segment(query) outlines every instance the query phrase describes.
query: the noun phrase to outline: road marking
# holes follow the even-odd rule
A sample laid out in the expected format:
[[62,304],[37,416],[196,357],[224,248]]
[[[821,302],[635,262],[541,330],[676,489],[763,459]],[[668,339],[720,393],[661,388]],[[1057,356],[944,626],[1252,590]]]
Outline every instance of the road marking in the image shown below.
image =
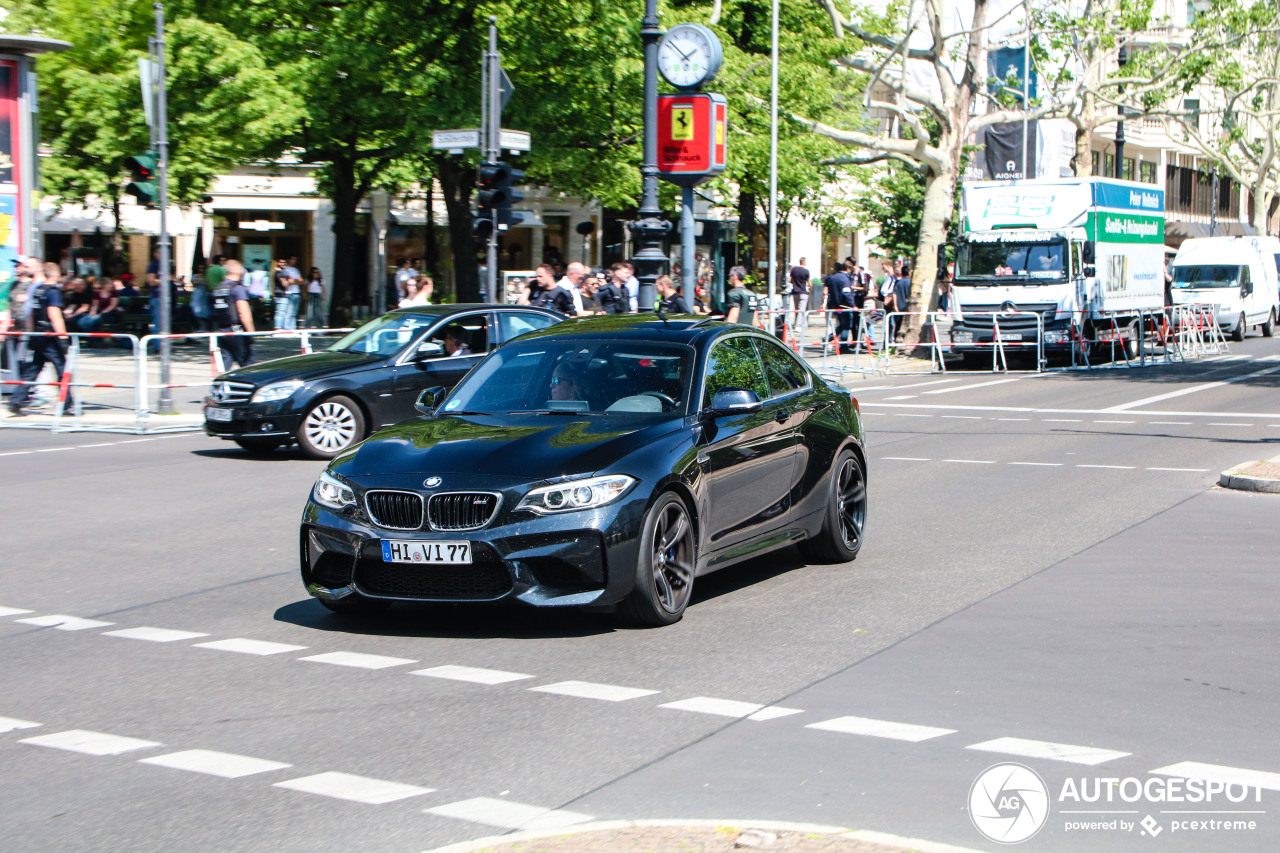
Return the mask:
[[21,743],[98,756],[117,755],[136,750],[161,746],[161,743],[85,730],[70,730],[62,732],[30,738],[19,741]]
[[43,627],[54,627],[60,630],[69,631],[75,631],[114,625],[115,623],[82,618],[58,614],[53,614],[19,619],[15,622]]
[[1280,774],[1219,765],[1187,761],[1174,764],[1149,771],[1152,775],[1160,775],[1208,781],[1219,781],[1257,788],[1280,791]]
[[881,460],[894,461],[930,461],[930,458],[906,457],[880,457]]
[[914,742],[918,742],[954,733],[956,730],[902,723],[851,716],[845,716],[817,723],[809,724],[807,728],[886,738]]
[[1211,423],[1206,424],[1209,426],[1230,427],[1253,427],[1254,423]]
[[934,416],[927,414],[896,413],[894,416],[901,417],[929,418]]
[[543,808],[500,799],[481,797],[424,809],[426,813],[510,829],[553,829],[587,822],[593,820],[592,816],[571,811]]
[[1005,737],[966,746],[966,749],[1014,755],[1031,758],[1042,758],[1092,766],[1130,755],[1132,753],[1098,748],[1010,737]]
[[453,665],[445,665],[410,672],[409,674],[490,685],[495,685],[534,677],[526,674],[483,668]]
[[1031,462],[1030,462],[1009,462],[1008,465],[1025,466],[1050,467],[1062,467],[1064,463]]
[[616,702],[628,700],[658,693],[658,691],[579,681],[567,681],[529,689],[534,692],[540,692]]
[[970,390],[1021,381],[1026,377],[1016,377],[1014,378],[1001,379],[986,382],[924,392],[924,394],[942,394],[960,391]]
[[1271,374],[1280,371],[1280,366],[1276,366],[1220,381],[1205,383],[1180,390],[1141,399],[1107,409],[1106,412],[1121,412],[1158,402],[1207,390],[1222,387],[1249,379]]
[[1106,424],[1135,424],[1135,421],[1123,420],[1094,420],[1093,423]]
[[968,416],[946,415],[939,416],[948,419],[975,419],[980,420],[983,419],[979,416]]
[[243,638],[234,638],[203,643],[195,644],[195,648],[205,648],[238,653],[262,656],[305,650],[307,646],[294,645]]
[[415,786],[338,772],[325,772],[314,775],[277,783],[272,786],[281,788],[350,801],[378,805],[388,803],[433,792],[436,789]]
[[0,733],[5,733],[16,730],[34,728],[42,725],[39,723],[13,718],[5,717],[0,717]]
[[968,464],[995,464],[995,461],[991,460],[979,460],[957,459],[943,459],[944,462]]
[[290,764],[223,752],[199,749],[193,749],[142,759],[138,763],[153,765],[226,778],[238,778],[288,768]]
[[8,607],[0,607],[0,617],[4,617],[29,613],[34,612],[32,610]]
[[1080,468],[1103,469],[1126,470],[1132,470],[1136,466],[1107,465],[1083,464],[1079,464],[1074,467]]
[[885,398],[887,400],[899,400],[914,399],[919,395],[901,395]]
[[1154,471],[1183,472],[1202,473],[1207,473],[1210,469],[1197,469],[1183,468],[1161,467],[1150,467],[1145,470]]
[[963,381],[963,378],[946,378],[948,379],[934,380],[925,382],[894,386],[893,385],[883,386],[874,386],[869,388],[857,389],[852,390],[870,391],[868,390],[903,390],[951,383]]
[[764,706],[759,704],[706,697],[696,697],[662,705],[658,707],[676,710],[738,718],[746,717],[761,710]]
[[1030,421],[1030,418],[997,418],[994,420],[1001,421]]
[[[1116,414],[1110,409],[1080,409],[1036,408],[1021,406],[944,405],[925,403],[861,402],[862,407],[879,407],[891,409],[907,409],[957,411],[971,411],[993,413],[1003,412],[1036,414],[1091,415]],[[1131,413],[1145,416],[1190,417],[1202,418],[1213,417],[1229,417],[1263,419],[1280,419],[1280,412],[1234,412],[1212,411],[1148,410]],[[863,411],[862,415],[885,414],[881,412]]]
[[40,449],[33,452],[39,453],[57,452],[75,449],[74,446],[64,446],[62,447],[57,447]]
[[1151,425],[1192,425],[1192,422],[1182,422],[1160,421],[1152,421],[1148,423]]
[[108,632],[104,632],[103,636],[114,636],[147,641],[164,643],[198,638],[208,636],[208,633],[191,632],[149,627],[139,627]]
[[1082,419],[1073,419],[1051,418],[1046,418],[1042,420],[1045,422],[1058,422],[1077,423],[1082,422]]
[[380,669],[417,663],[417,660],[354,652],[335,652],[300,658],[300,660],[343,666],[367,669]]
[[748,716],[747,719],[754,721],[766,721],[805,712],[800,709],[794,709],[777,706],[768,706],[755,713]]

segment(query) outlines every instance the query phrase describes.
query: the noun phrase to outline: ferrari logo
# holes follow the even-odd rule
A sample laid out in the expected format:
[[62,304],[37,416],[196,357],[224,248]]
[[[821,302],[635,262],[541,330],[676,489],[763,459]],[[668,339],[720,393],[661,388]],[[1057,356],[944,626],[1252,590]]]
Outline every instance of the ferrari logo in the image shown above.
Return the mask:
[[671,140],[687,141],[694,139],[693,113],[693,107],[689,105],[672,106],[671,115]]

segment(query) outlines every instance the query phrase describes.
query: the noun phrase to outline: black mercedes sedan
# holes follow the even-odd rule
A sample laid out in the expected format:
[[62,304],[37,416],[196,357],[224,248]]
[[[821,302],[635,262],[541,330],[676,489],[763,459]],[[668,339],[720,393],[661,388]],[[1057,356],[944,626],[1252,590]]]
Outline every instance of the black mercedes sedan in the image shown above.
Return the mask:
[[682,618],[696,577],[794,543],[811,561],[844,562],[854,559],[862,546],[867,510],[867,469],[859,407],[847,389],[823,379],[774,337],[744,325],[708,319],[640,314],[574,319],[521,337],[492,353],[450,392],[430,388],[418,403],[423,415],[389,427],[334,459],[313,487],[301,523],[301,572],[306,589],[330,610],[346,613],[373,613],[393,601],[498,602],[615,609],[635,623],[664,626]]
[[215,437],[232,440],[248,451],[266,452],[294,442],[311,458],[329,459],[351,447],[376,429],[414,416],[414,403],[425,388],[441,386],[451,388],[488,353],[504,342],[529,331],[545,328],[563,319],[559,313],[531,306],[456,304],[399,309],[365,323],[323,351],[262,362],[223,373],[214,380],[204,408],[206,433]]

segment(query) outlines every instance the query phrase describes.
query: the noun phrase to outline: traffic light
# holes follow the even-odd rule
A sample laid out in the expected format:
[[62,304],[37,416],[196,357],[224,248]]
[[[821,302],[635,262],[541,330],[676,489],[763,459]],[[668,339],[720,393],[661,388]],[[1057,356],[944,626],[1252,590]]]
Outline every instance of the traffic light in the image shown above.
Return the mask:
[[158,195],[156,183],[158,157],[155,151],[147,151],[141,154],[134,155],[126,159],[125,165],[131,172],[131,179],[124,189],[126,193],[136,198],[139,204],[150,205],[154,203]]
[[476,220],[472,230],[478,238],[488,239],[495,226],[500,232],[523,221],[523,216],[513,211],[512,207],[514,203],[523,199],[525,195],[515,186],[525,177],[523,172],[501,163],[486,162],[481,164],[479,172],[479,187]]

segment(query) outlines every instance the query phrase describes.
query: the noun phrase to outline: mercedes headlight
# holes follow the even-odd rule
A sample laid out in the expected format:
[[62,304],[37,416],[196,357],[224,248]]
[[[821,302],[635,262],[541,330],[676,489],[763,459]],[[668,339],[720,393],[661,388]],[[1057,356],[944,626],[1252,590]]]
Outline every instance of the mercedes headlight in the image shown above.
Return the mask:
[[597,508],[608,504],[619,498],[636,482],[634,478],[623,475],[611,475],[573,480],[554,485],[536,488],[530,491],[519,504],[517,509],[528,509],[539,514],[549,514]]
[[313,498],[317,503],[330,508],[340,510],[356,506],[355,494],[351,486],[340,479],[323,471],[313,488]]
[[268,384],[258,389],[253,395],[250,402],[255,403],[263,403],[284,400],[293,394],[298,388],[302,387],[303,382],[299,380],[287,380]]

